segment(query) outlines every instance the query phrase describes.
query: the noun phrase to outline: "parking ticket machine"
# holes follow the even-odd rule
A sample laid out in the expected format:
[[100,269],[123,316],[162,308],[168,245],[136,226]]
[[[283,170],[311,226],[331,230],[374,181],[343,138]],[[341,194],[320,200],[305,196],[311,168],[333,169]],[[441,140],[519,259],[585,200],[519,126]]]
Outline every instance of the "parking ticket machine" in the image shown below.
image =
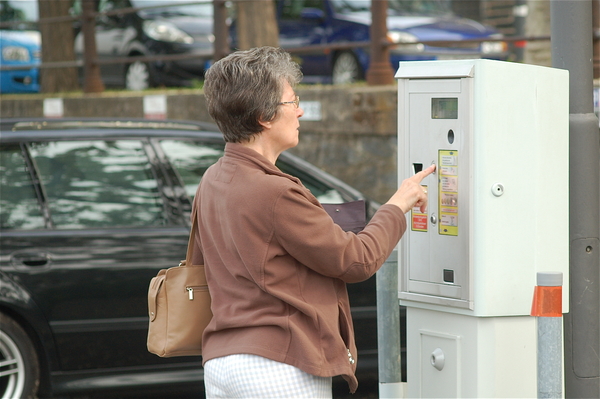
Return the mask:
[[[417,207],[407,214],[408,229],[400,244],[399,259],[399,300],[407,309],[408,397],[535,397],[537,393],[536,376],[537,320],[530,316],[537,271],[561,272],[568,277],[569,256],[568,178],[569,174],[568,72],[552,68],[489,60],[455,60],[402,62],[396,74],[398,85],[398,165],[400,181],[435,163],[437,170],[421,182],[428,195],[428,209],[422,213]],[[563,313],[568,311],[568,280],[566,276],[563,288]]]

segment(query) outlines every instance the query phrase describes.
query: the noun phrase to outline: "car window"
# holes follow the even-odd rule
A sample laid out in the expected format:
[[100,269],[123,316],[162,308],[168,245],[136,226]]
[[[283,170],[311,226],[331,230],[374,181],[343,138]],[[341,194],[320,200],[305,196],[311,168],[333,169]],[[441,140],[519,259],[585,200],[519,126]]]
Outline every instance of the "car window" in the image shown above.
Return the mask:
[[[449,0],[388,0],[388,13],[394,15],[403,15],[410,14],[419,15],[442,14],[450,12],[451,8]],[[356,12],[370,12],[371,0],[331,0],[332,6],[335,12],[344,14]]]
[[[192,198],[195,196],[197,187],[203,175],[210,166],[223,156],[223,145],[219,144],[209,145],[201,142],[178,140],[164,140],[160,141],[163,151],[178,174],[183,182],[187,194]],[[340,203],[345,202],[341,193],[324,183],[304,172],[280,160],[277,163],[277,167],[283,172],[299,178],[302,182],[313,194],[322,203]]]
[[40,205],[37,198],[36,192],[23,155],[21,149],[18,145],[2,145],[0,148],[0,229],[37,229],[44,228],[45,224]]
[[178,174],[182,181],[185,187],[186,194],[192,198],[195,196],[196,190],[203,175],[206,171],[208,167],[215,163],[223,155],[224,147],[220,144],[210,145],[203,143],[193,141],[177,140],[162,140],[160,143],[163,151]]
[[307,8],[313,8],[325,11],[325,6],[323,0],[280,0],[282,4],[281,13],[281,19],[300,19],[302,11]]
[[22,30],[31,29],[35,29],[38,19],[38,6],[37,1],[7,0],[2,0],[0,3],[0,22],[10,23],[8,30],[9,29]]
[[335,12],[343,14],[349,12],[370,12],[371,4],[371,0],[331,0],[332,7]]
[[131,2],[133,6],[137,8],[150,7],[157,7],[143,10],[144,14],[156,16],[157,15],[168,17],[181,15],[182,16],[213,17],[213,4],[209,1],[193,4],[188,0],[132,0]]
[[277,163],[277,167],[283,172],[296,177],[301,180],[304,186],[310,190],[313,195],[317,198],[320,203],[342,203],[346,201],[340,192],[316,178],[310,174],[296,168],[279,160]]
[[30,153],[37,166],[44,188],[54,227],[60,229],[154,226],[166,224],[162,203],[158,188],[157,181],[152,172],[148,158],[140,141],[130,140],[106,141],[95,140],[91,141],[66,141],[30,143]]

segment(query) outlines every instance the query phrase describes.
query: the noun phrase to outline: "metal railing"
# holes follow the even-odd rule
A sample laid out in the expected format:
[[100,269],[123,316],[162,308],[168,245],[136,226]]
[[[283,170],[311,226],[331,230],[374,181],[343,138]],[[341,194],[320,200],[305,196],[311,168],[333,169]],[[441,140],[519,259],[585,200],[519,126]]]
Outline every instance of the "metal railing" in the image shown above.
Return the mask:
[[[135,62],[174,61],[193,59],[199,56],[210,56],[214,58],[216,52],[214,48],[203,53],[185,54],[169,54],[117,57],[109,59],[99,59],[95,52],[84,51],[83,59],[68,61],[60,61],[36,63],[21,65],[0,65],[0,71],[15,70],[25,70],[33,68],[45,69],[52,68],[84,68],[84,75],[88,81],[84,85],[84,91],[90,91],[85,89],[91,87],[91,91],[98,91],[93,89],[96,84],[88,80],[97,80],[89,70],[91,68],[97,68],[101,65],[120,64],[127,64]],[[143,10],[170,7],[170,3],[154,6],[125,8],[101,12],[93,10],[84,9],[81,15],[42,18],[37,21],[38,24],[48,24],[81,21],[82,31],[86,29],[92,34],[95,30],[95,20],[100,17],[109,17],[134,13]],[[514,48],[521,47],[530,42],[549,41],[550,35],[524,36],[505,37],[493,39],[489,38],[452,41],[424,41],[410,44],[422,44],[426,46],[451,48],[452,47],[461,47],[469,43],[492,42],[504,42]],[[297,47],[281,46],[292,54],[326,54],[333,51],[349,50],[359,48],[368,48],[374,44],[370,41],[363,41],[359,42],[340,42]],[[226,27],[226,16],[222,13],[215,13],[214,30],[223,32],[223,23]],[[214,1],[193,1],[182,3],[177,3],[177,6],[219,3],[224,6],[225,0]],[[400,47],[404,45],[385,41],[379,44],[391,49]],[[15,26],[14,22],[1,22],[0,29]],[[594,65],[597,69],[600,65],[600,55],[594,58]],[[600,31],[594,31],[594,41],[600,40]],[[419,52],[414,54],[428,55],[428,53]],[[83,6],[88,2],[82,1]],[[226,41],[228,38],[219,38]],[[214,47],[219,46],[216,42]]]

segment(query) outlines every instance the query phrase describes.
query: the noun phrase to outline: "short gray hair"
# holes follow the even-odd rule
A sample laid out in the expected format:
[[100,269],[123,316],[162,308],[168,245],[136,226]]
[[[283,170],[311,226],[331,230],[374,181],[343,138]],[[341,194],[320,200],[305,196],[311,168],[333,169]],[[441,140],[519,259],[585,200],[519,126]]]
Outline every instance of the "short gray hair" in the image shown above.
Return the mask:
[[214,63],[205,73],[204,93],[207,100],[209,113],[221,130],[226,142],[246,142],[263,129],[259,122],[266,122],[274,120],[277,116],[278,104],[281,100],[285,80],[294,88],[303,77],[299,65],[293,61],[287,52],[279,48],[266,46],[243,51],[237,51]]

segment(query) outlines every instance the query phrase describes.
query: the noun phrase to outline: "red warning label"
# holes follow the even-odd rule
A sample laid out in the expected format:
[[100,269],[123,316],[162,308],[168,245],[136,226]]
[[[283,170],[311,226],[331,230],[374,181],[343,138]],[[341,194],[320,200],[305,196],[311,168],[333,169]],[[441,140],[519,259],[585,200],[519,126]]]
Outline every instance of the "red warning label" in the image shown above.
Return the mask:
[[[411,211],[411,231],[418,231],[427,232],[428,228],[428,223],[427,221],[428,217],[427,213],[421,212],[420,207],[415,206]],[[422,187],[425,193],[427,193],[427,186],[423,185]]]
[[415,214],[413,211],[412,218],[412,230],[419,231],[427,231],[427,215],[425,214]]

